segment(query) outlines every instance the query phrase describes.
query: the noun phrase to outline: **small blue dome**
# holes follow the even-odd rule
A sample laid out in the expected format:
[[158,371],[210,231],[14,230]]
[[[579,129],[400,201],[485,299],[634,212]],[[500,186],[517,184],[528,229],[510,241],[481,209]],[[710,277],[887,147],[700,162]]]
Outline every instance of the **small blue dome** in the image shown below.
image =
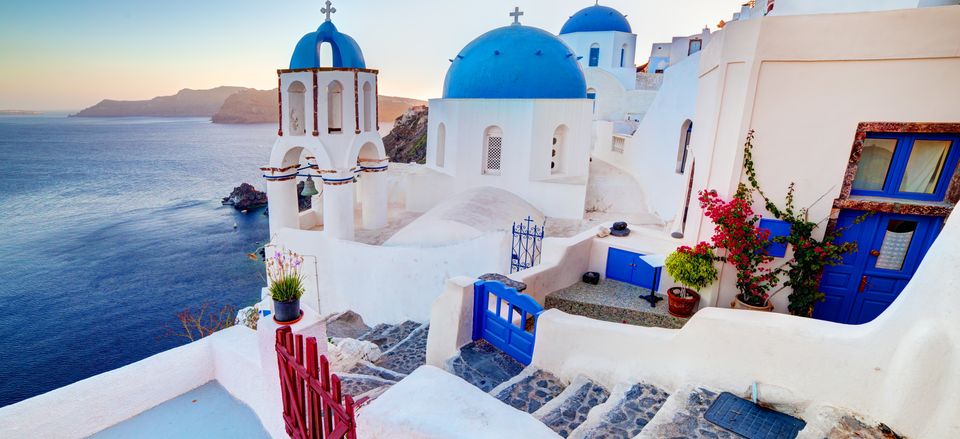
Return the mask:
[[615,31],[628,33],[632,33],[632,29],[625,16],[615,9],[606,6],[594,5],[581,10],[569,18],[562,28],[560,34],[566,34],[580,32],[596,32]]
[[492,30],[471,41],[452,62],[446,76],[443,94],[444,99],[571,99],[586,98],[586,82],[576,56],[566,44],[553,34],[538,28],[519,25],[513,25]]
[[319,46],[323,43],[329,43],[332,50],[334,68],[350,68],[365,69],[366,67],[362,52],[356,41],[351,37],[338,31],[331,21],[325,21],[316,32],[307,33],[297,44],[290,62],[290,69],[320,68]]

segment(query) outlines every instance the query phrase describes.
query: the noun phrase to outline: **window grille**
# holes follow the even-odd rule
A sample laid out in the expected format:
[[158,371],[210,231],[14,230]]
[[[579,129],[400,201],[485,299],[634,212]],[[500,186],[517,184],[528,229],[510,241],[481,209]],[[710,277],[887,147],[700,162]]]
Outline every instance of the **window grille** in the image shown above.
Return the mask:
[[614,135],[611,150],[614,152],[621,153],[621,155],[624,151],[625,139],[621,137],[615,136]]
[[491,174],[498,174],[501,170],[502,142],[502,137],[498,136],[489,136],[487,139],[486,173]]

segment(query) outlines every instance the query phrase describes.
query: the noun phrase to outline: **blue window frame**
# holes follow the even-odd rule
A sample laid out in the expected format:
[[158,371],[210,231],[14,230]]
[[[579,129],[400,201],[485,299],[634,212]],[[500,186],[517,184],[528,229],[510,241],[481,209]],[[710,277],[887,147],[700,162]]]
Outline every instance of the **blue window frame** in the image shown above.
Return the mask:
[[953,134],[910,134],[888,133],[867,133],[851,194],[859,196],[870,196],[940,202],[945,198],[949,183],[954,174],[960,155],[960,136]]
[[596,99],[596,93],[594,92],[588,92],[587,94],[587,98],[590,99]]
[[620,67],[624,67],[625,63],[625,49],[621,49],[620,56]]
[[597,46],[590,49],[589,62],[589,67],[597,67],[599,63],[599,58],[600,50]]

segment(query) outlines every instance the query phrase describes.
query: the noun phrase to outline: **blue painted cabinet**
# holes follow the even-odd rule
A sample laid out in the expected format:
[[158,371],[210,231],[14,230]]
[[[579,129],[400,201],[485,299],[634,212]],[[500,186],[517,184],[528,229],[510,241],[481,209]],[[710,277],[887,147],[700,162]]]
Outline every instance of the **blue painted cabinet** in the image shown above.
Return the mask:
[[627,251],[622,249],[610,248],[608,252],[606,271],[606,277],[610,279],[632,284],[656,291],[658,286],[659,280],[655,269],[641,259],[642,254]]

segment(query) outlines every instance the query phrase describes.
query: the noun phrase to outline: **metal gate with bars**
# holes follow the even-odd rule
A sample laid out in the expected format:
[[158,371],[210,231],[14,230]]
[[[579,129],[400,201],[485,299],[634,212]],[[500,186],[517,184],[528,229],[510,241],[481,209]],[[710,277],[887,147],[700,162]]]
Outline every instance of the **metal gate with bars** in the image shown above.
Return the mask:
[[542,241],[544,234],[544,230],[543,226],[535,224],[533,218],[529,216],[519,223],[513,223],[512,232],[512,248],[510,271],[512,273],[520,271],[538,265],[540,261]]

